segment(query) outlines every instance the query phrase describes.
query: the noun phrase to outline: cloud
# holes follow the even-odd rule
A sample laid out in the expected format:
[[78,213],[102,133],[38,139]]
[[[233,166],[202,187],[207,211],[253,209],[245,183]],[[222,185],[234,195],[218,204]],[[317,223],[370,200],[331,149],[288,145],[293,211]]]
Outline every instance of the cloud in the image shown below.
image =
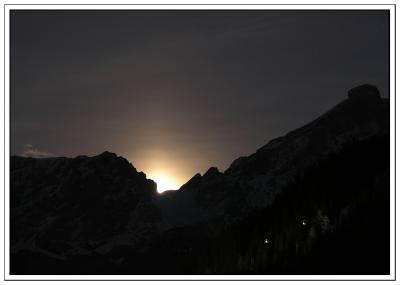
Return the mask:
[[42,158],[52,156],[53,154],[49,152],[39,150],[39,149],[34,148],[32,144],[25,144],[24,147],[25,148],[23,152],[20,155],[24,157]]

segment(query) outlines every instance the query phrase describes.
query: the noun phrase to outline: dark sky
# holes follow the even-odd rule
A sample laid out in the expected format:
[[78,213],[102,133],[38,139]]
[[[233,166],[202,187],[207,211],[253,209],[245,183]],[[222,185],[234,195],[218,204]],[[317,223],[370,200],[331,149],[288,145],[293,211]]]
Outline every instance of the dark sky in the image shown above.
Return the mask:
[[224,171],[235,158],[252,153],[270,140],[303,125],[326,111],[345,98],[347,90],[359,84],[368,83],[376,85],[384,96],[389,97],[389,13],[385,11],[261,11],[127,11],[54,11],[19,11],[11,11],[10,51],[11,81],[11,154],[69,156],[97,154],[105,150],[112,151],[127,158],[137,168],[154,178],[162,174],[180,184],[198,172],[203,172],[213,165]]

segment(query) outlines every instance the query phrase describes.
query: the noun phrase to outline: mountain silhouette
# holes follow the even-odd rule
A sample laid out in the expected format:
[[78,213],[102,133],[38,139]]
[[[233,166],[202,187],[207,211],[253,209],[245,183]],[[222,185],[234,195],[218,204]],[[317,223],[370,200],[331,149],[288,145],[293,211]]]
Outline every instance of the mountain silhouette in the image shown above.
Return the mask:
[[349,98],[336,106],[329,111],[310,123],[281,137],[273,140],[248,157],[241,157],[234,161],[231,165],[223,174],[212,177],[207,173],[203,176],[197,174],[184,185],[180,190],[170,194],[169,204],[161,201],[159,205],[169,223],[178,226],[209,219],[218,219],[225,224],[237,221],[256,208],[262,208],[271,203],[275,197],[285,185],[299,173],[307,167],[314,164],[331,153],[339,150],[348,142],[356,140],[361,141],[376,136],[389,135],[389,100],[381,98],[376,87],[369,85],[362,85],[349,91]]
[[95,252],[104,253],[116,242],[132,244],[137,238],[137,232],[146,232],[152,230],[151,224],[159,219],[159,211],[151,203],[152,196],[156,195],[156,185],[152,180],[146,179],[145,173],[139,172],[125,159],[109,152],[105,152],[94,157],[80,156],[73,158],[49,158],[37,159],[17,157],[11,157],[11,164],[11,252],[17,252],[23,250],[42,253],[62,260],[65,256]]
[[[249,156],[236,159],[224,173],[212,166],[204,175],[196,174],[178,190],[159,195],[156,191],[156,184],[134,168],[127,160],[108,151],[92,157],[84,156],[34,159],[12,156],[10,166],[10,218],[11,274],[339,274],[389,274],[389,100],[381,98],[376,86],[364,85],[349,90],[348,98],[309,124],[271,141]],[[370,243],[375,243],[374,250],[369,247]]]

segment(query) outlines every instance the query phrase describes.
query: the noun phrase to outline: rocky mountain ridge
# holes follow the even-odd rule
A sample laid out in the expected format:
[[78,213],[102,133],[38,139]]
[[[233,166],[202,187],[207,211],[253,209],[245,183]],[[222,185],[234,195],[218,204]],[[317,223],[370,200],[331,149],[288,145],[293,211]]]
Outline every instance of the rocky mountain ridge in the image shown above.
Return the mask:
[[145,174],[136,170],[126,159],[109,152],[92,157],[85,156],[35,159],[15,156],[11,157],[10,174],[11,223],[10,230],[11,254],[21,256],[22,261],[32,254],[43,255],[50,259],[69,260],[77,256],[96,257],[101,256],[113,264],[123,263],[127,252],[144,254],[153,247],[153,240],[161,240],[165,233],[181,229],[194,232],[203,232],[204,236],[213,235],[239,223],[255,212],[269,207],[282,190],[306,170],[324,159],[341,151],[344,146],[350,143],[367,141],[373,137],[389,136],[389,100],[380,98],[379,91],[372,85],[363,85],[349,91],[348,98],[309,124],[271,141],[249,156],[237,158],[224,173],[213,166],[202,175],[197,173],[177,191],[157,195],[155,182],[147,179]]
[[212,168],[203,175],[197,174],[177,191],[169,194],[168,202],[163,200],[155,202],[160,209],[164,218],[170,226],[180,226],[206,220],[220,220],[222,224],[230,224],[244,217],[254,209],[266,207],[272,202],[274,198],[287,183],[309,166],[314,164],[331,153],[337,152],[347,143],[353,141],[362,141],[374,136],[389,134],[389,101],[380,97],[379,92],[376,87],[369,85],[363,85],[352,89],[348,93],[348,98],[315,120],[306,125],[283,136],[272,140],[253,154],[247,157],[241,157],[234,161],[224,173],[220,173],[217,169]]
[[158,209],[154,207],[151,201],[156,192],[156,184],[151,180],[147,179],[144,173],[138,171],[125,159],[109,152],[105,152],[94,157],[80,156],[73,158],[45,158],[39,159],[16,157],[11,157],[11,252],[17,252],[23,250],[39,251],[62,259],[69,255],[82,254],[90,254],[94,252],[105,253],[109,251],[115,243],[122,244],[135,244],[140,236],[156,230],[154,226],[160,218]]

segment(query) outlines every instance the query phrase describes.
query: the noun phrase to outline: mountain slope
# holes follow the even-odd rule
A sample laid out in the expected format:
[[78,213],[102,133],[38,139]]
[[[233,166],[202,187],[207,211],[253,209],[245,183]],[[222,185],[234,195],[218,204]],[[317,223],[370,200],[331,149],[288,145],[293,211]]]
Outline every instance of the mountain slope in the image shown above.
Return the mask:
[[24,250],[39,252],[59,259],[63,259],[70,255],[81,254],[90,254],[94,252],[104,253],[110,250],[114,244],[128,244],[134,247],[139,232],[150,232],[155,230],[156,224],[160,218],[158,209],[151,204],[152,196],[156,195],[156,186],[154,182],[147,179],[144,173],[139,173],[127,160],[112,153],[105,152],[97,156],[91,157],[81,156],[74,158],[52,158],[38,159],[18,157],[11,157],[11,251],[15,253]]
[[206,175],[202,176],[198,174],[194,177],[178,191],[169,194],[168,200],[162,199],[156,202],[162,211],[164,219],[171,227],[191,224],[207,220],[217,220],[224,224],[229,224],[239,220],[255,209],[268,206],[287,183],[307,167],[316,163],[331,153],[339,150],[349,141],[362,141],[374,136],[389,134],[389,103],[387,99],[382,99],[376,87],[369,85],[362,85],[349,91],[347,100],[340,103],[329,111],[310,123],[281,137],[273,140],[248,157],[241,157],[233,162],[229,168],[222,174]]
[[[389,274],[390,256],[390,236],[389,135],[375,136],[362,141],[347,143],[338,151],[331,154],[306,169],[283,188],[270,206],[253,211],[244,219],[213,232],[208,223],[170,229],[152,246],[149,260],[160,261],[151,265],[151,273],[162,272],[172,274],[340,274]],[[131,260],[127,264],[133,265],[135,261]]]

